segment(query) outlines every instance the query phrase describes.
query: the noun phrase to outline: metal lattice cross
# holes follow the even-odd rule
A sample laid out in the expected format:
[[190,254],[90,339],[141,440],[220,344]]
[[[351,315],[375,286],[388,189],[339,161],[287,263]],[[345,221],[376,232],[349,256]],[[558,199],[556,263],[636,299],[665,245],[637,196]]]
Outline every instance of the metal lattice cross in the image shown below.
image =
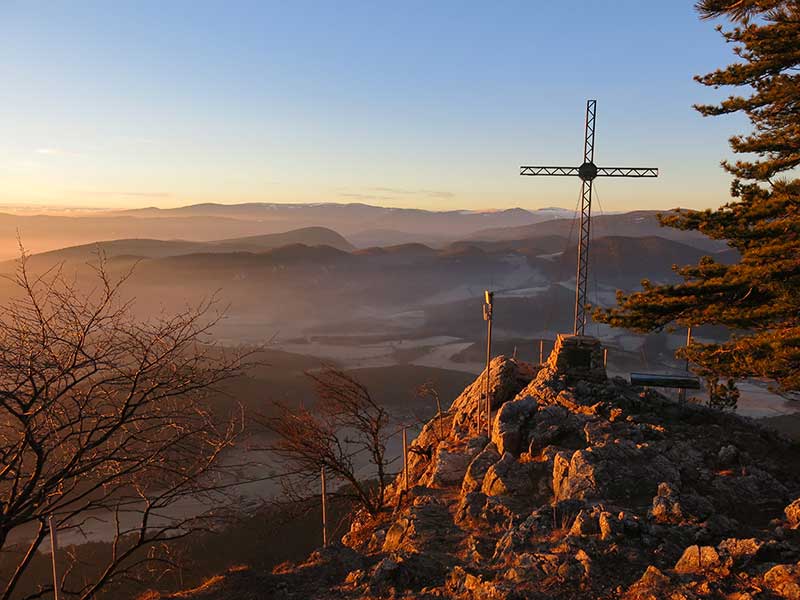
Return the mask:
[[596,100],[587,100],[583,163],[577,167],[547,166],[520,166],[520,175],[531,176],[577,176],[582,180],[581,199],[580,232],[577,267],[575,307],[574,334],[584,335],[587,318],[586,309],[591,215],[592,181],[598,177],[658,177],[658,169],[650,167],[597,167],[594,162]]

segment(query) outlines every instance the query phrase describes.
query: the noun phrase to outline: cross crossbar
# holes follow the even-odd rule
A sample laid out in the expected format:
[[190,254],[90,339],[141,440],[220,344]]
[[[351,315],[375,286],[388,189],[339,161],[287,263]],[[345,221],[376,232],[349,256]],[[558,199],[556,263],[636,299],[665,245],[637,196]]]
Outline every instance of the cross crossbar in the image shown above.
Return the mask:
[[[644,167],[597,167],[597,172],[596,177],[658,177],[658,168]],[[520,175],[525,176],[582,176],[579,172],[579,167],[549,166],[520,166]]]

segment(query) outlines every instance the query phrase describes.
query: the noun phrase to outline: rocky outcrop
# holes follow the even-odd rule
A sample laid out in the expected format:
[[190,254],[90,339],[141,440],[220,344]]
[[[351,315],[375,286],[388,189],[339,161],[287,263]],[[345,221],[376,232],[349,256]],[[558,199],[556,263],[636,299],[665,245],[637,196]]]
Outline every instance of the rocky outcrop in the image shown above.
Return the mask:
[[[390,508],[380,517],[357,515],[343,546],[325,551],[343,553],[342,560],[318,561],[270,576],[285,598],[437,598],[515,600],[528,598],[589,599],[800,598],[800,450],[748,420],[695,405],[676,403],[658,394],[633,388],[621,379],[607,380],[602,369],[602,349],[591,339],[566,336],[542,370],[503,356],[491,361],[490,400],[494,413],[490,438],[478,419],[486,398],[484,373],[454,401],[449,411],[427,423],[411,446],[408,491],[398,482],[388,490]],[[316,593],[289,585],[305,569],[320,569],[323,564],[331,565]]]

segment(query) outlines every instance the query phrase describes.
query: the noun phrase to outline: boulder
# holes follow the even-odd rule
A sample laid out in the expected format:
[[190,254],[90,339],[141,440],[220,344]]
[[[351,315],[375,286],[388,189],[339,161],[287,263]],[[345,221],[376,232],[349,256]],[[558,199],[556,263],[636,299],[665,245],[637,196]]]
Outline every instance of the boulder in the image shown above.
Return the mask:
[[788,600],[800,600],[800,564],[794,565],[779,564],[771,568],[764,576],[764,582],[766,587],[781,598]]
[[429,487],[440,488],[448,487],[462,481],[469,465],[472,459],[472,455],[463,448],[462,449],[454,448],[450,445],[446,443],[442,443],[437,447],[430,466],[423,481],[426,482]]
[[578,434],[580,427],[578,419],[572,413],[562,406],[556,405],[540,407],[533,419],[528,435],[529,443],[529,452],[532,456],[543,447],[575,438],[578,442]]
[[598,517],[598,526],[600,534],[600,539],[606,541],[614,541],[623,537],[631,526],[621,517],[606,511],[601,511]]
[[490,443],[472,459],[466,470],[463,480],[462,487],[462,492],[466,493],[481,489],[486,474],[490,467],[500,460],[501,456],[494,443]]
[[661,600],[667,597],[666,591],[671,582],[670,578],[660,571],[657,567],[650,565],[638,581],[632,585],[623,597],[626,600]]
[[579,537],[590,535],[595,535],[600,532],[599,525],[599,512],[582,509],[576,516],[568,534]]
[[[531,380],[535,375],[535,370],[529,364],[502,356],[498,356],[490,362],[490,381],[489,385],[491,404],[493,410],[513,399]],[[464,437],[471,434],[479,433],[478,428],[479,414],[483,415],[485,411],[485,370],[471,385],[464,390],[452,404],[448,412],[452,415],[451,435],[458,437]]]
[[790,527],[795,528],[800,528],[800,497],[786,507],[784,511],[787,521]]
[[766,510],[772,511],[782,505],[788,498],[788,491],[786,487],[767,471],[751,466],[748,470],[733,473],[723,472],[719,473],[712,479],[711,486],[715,505],[736,517],[750,518],[753,513]]
[[675,571],[682,574],[704,574],[714,570],[721,565],[719,555],[716,549],[710,546],[704,546],[695,545],[687,547],[683,554],[676,564]]
[[748,561],[755,557],[764,545],[764,541],[760,541],[753,538],[742,539],[736,538],[727,538],[720,543],[717,547],[720,552],[727,555],[736,563],[740,563]]
[[528,466],[519,462],[511,453],[504,453],[500,460],[489,468],[484,478],[481,491],[488,496],[519,495],[531,494],[534,488]]
[[565,469],[563,453],[555,458],[553,476],[553,489],[557,500],[573,498],[582,500],[599,499],[615,502],[651,496],[657,489],[660,482],[677,482],[680,478],[677,468],[663,456],[648,447],[638,446],[627,440],[621,439],[608,444],[575,451],[569,461],[569,466]]
[[487,499],[486,495],[479,491],[470,491],[461,494],[460,501],[455,513],[454,522],[458,525],[463,526],[476,525],[480,523],[482,513],[486,504]]
[[501,406],[494,419],[492,430],[492,441],[496,446],[500,454],[509,453],[517,457],[525,447],[527,440],[527,429],[537,410],[537,402],[533,397],[527,396],[517,400],[507,402]]
[[681,494],[674,485],[668,482],[659,483],[658,494],[654,497],[650,514],[655,521],[662,523],[702,522],[713,513],[713,505],[707,498],[694,494]]

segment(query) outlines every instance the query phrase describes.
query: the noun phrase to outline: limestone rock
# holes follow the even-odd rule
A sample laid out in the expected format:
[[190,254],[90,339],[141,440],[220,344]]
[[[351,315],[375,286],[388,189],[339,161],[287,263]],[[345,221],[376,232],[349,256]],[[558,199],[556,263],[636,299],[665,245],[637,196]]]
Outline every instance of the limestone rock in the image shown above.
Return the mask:
[[796,565],[789,565],[782,564],[772,567],[764,576],[764,580],[766,587],[780,597],[786,600],[800,600],[800,564]]
[[492,441],[496,446],[500,454],[509,453],[515,456],[519,455],[527,441],[527,429],[537,410],[537,402],[532,396],[526,396],[521,399],[507,402],[500,407],[494,419],[492,430]]
[[596,511],[581,510],[576,517],[570,529],[570,535],[575,536],[582,536],[595,535],[599,533],[599,515]]
[[715,548],[710,546],[704,546],[694,545],[685,549],[684,553],[675,565],[675,572],[683,574],[703,574],[713,570],[720,566],[720,558]]
[[749,560],[755,557],[764,546],[764,542],[751,538],[744,539],[734,538],[729,538],[722,541],[717,547],[719,551],[727,555],[736,562],[741,562]]
[[[485,384],[482,375],[457,398],[448,412],[428,421],[411,447],[408,491],[398,477],[389,489],[389,503],[379,514],[357,513],[344,540],[358,558],[340,565],[317,560],[276,570],[258,590],[281,590],[282,597],[314,600],[392,598],[519,600],[546,598],[585,600],[666,600],[798,598],[800,543],[800,503],[800,450],[753,421],[692,404],[681,404],[652,391],[636,390],[620,379],[609,380],[578,369],[559,353],[571,343],[562,341],[561,348],[537,374],[523,363],[500,356],[492,361],[491,383],[494,420],[490,437],[478,424]],[[590,367],[597,346],[588,341]]]
[[670,583],[670,579],[655,566],[649,565],[641,577],[624,595],[625,600],[661,600],[667,597],[665,592]]
[[499,496],[506,495],[532,493],[533,489],[533,483],[530,476],[530,469],[525,465],[521,463],[510,453],[504,453],[500,460],[489,468],[484,478],[481,491],[488,496]]
[[790,527],[795,528],[800,527],[800,497],[786,507],[784,511],[787,521]]
[[626,440],[615,440],[614,442],[577,451],[570,458],[568,469],[564,469],[563,459],[556,459],[554,470],[553,482],[556,499],[576,498],[585,500],[596,498],[618,501],[651,495],[662,481],[677,481],[681,478],[676,467],[664,457],[646,447],[638,446]]
[[562,443],[572,436],[577,436],[580,421],[567,409],[559,405],[550,405],[539,409],[534,417],[528,434],[529,442],[529,453],[533,455],[540,449],[556,443]]
[[435,488],[447,487],[462,481],[469,465],[473,457],[465,448],[455,448],[451,445],[442,442],[437,448],[431,465],[426,476],[426,482],[428,486]]
[[[521,389],[527,385],[535,375],[535,371],[531,365],[502,356],[493,359],[490,364],[490,379],[489,392],[493,411],[498,407],[513,399]],[[453,415],[452,424],[452,434],[463,436],[478,433],[478,415],[485,412],[485,370],[452,404],[448,412]]]
[[486,474],[490,467],[500,460],[501,456],[494,444],[490,443],[482,451],[481,450],[469,464],[463,479],[462,490],[466,493],[481,489]]
[[653,499],[651,515],[656,521],[663,523],[701,522],[713,513],[713,505],[706,498],[693,494],[681,494],[674,485],[668,482],[661,482],[658,487],[658,493]]

